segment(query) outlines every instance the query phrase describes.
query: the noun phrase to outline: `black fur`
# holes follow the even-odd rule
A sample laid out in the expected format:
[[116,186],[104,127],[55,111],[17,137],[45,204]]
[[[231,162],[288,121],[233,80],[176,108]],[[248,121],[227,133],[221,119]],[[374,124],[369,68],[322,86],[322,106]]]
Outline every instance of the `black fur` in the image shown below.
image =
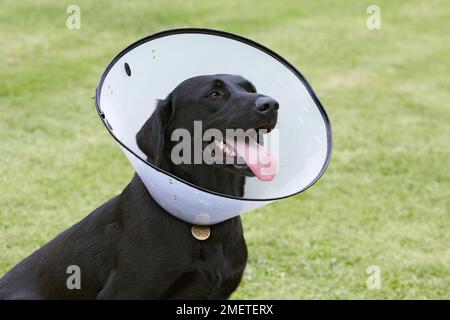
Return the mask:
[[[212,226],[210,238],[204,241],[196,240],[191,233],[191,225],[175,218],[160,207],[152,198],[138,176],[134,175],[131,181],[121,193],[104,204],[21,262],[0,279],[0,299],[225,299],[235,290],[241,279],[247,259],[247,251],[240,216]],[[259,97],[252,84],[240,76],[221,75],[195,77],[184,81],[164,100],[158,102],[156,110],[143,126],[136,136],[138,145],[152,163],[186,180],[208,189],[234,195],[242,195],[244,190],[244,178],[248,171],[225,166],[189,165],[175,166],[170,160],[171,141],[170,134],[174,129],[182,127],[192,130],[193,120],[203,120],[205,127],[230,128],[273,127],[276,121],[276,110],[269,115],[255,111],[255,101]],[[81,270],[81,289],[69,290],[66,285],[67,276],[66,270],[69,265],[78,265]],[[213,90],[221,91],[222,97],[218,99],[209,94]]]

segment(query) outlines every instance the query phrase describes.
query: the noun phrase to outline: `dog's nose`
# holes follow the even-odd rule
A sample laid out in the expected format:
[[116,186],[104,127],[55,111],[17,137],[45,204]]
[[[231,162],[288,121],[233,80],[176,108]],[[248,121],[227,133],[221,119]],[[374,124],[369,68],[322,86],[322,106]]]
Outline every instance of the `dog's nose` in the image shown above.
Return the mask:
[[278,110],[279,106],[278,102],[274,99],[270,97],[258,97],[255,102],[255,106],[256,110],[260,113],[270,113]]

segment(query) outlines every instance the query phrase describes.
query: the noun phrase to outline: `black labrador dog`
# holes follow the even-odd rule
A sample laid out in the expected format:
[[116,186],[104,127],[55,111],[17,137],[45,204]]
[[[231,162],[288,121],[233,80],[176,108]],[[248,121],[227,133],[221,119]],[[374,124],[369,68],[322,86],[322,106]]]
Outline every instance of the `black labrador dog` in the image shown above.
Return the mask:
[[[140,178],[136,174],[121,193],[102,205],[85,218],[62,233],[22,261],[0,279],[0,299],[226,299],[238,287],[246,264],[247,252],[240,216],[236,217],[210,227],[212,233],[207,240],[201,241],[193,237],[190,224],[177,219],[158,205],[150,195]],[[245,164],[225,164],[221,165],[191,164],[173,165],[170,156],[172,144],[171,132],[177,128],[193,130],[192,123],[196,120],[202,120],[204,128],[238,128],[271,129],[276,125],[278,104],[274,99],[257,93],[255,87],[246,79],[237,75],[206,75],[187,79],[179,85],[163,100],[158,101],[156,110],[143,126],[136,136],[138,146],[155,165],[201,187],[230,195],[242,196],[244,191],[244,178],[252,173]],[[71,274],[68,268],[75,265],[80,272],[79,286],[74,288],[68,285]]]

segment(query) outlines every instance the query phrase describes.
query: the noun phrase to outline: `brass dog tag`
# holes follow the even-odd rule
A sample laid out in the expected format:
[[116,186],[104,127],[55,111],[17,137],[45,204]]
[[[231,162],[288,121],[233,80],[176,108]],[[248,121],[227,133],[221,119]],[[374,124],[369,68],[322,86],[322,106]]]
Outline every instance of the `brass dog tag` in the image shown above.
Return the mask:
[[192,225],[191,230],[192,235],[197,239],[200,240],[205,240],[209,238],[210,236],[210,230],[209,226],[204,226]]

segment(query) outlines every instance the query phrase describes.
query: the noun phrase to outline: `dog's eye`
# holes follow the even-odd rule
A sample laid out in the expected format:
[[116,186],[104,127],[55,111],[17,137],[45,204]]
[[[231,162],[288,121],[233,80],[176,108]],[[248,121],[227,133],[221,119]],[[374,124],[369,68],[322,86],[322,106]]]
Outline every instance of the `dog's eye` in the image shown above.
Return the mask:
[[208,97],[212,99],[221,99],[223,96],[221,92],[219,91],[213,91],[209,93]]

